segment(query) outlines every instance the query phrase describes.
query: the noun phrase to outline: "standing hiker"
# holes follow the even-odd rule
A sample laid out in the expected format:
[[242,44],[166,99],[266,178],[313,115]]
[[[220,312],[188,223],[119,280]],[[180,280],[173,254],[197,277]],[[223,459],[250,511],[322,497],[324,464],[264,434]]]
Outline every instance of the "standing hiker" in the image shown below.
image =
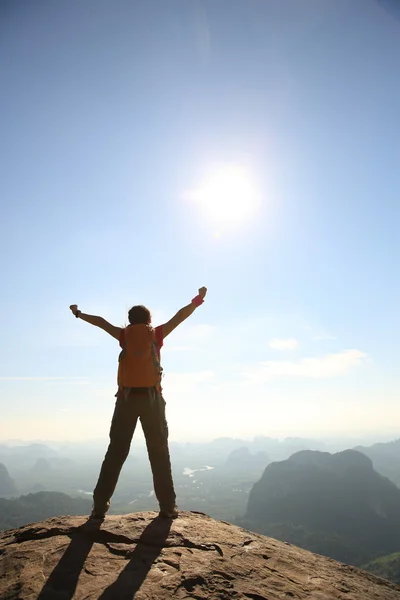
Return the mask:
[[172,519],[178,516],[175,492],[172,477],[168,441],[168,428],[165,416],[165,402],[162,395],[161,382],[162,370],[160,364],[160,352],[164,339],[181,323],[193,313],[195,309],[203,303],[207,290],[203,286],[191,303],[180,310],[166,323],[155,328],[151,327],[151,315],[149,310],[143,305],[133,306],[128,313],[129,325],[125,328],[115,327],[101,317],[82,313],[75,304],[69,307],[75,316],[102,329],[119,341],[122,349],[119,356],[117,398],[110,430],[110,441],[93,495],[94,502],[91,519],[104,519],[117,483],[121,469],[129,453],[132,437],[139,417],[143,428],[153,476],[154,488],[160,507],[159,516]]

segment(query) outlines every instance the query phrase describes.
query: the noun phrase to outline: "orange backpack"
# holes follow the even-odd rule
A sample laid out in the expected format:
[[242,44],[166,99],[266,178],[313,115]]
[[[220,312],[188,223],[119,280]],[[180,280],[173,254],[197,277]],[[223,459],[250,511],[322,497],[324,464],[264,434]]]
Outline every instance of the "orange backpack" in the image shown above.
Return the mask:
[[157,350],[154,329],[149,325],[139,324],[129,326],[123,330],[121,342],[122,350],[119,356],[118,379],[118,385],[121,387],[160,387],[161,375],[161,368]]

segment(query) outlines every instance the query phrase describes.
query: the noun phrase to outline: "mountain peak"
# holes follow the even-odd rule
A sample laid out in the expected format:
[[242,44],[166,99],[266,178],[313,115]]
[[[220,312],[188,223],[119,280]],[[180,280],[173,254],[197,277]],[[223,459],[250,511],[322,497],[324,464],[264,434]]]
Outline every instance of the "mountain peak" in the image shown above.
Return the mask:
[[328,467],[340,469],[351,467],[358,467],[373,470],[373,465],[372,460],[359,451],[350,449],[333,454],[314,450],[302,450],[289,457],[288,461],[295,464],[304,466],[308,465]]
[[338,600],[351,597],[366,600],[400,600],[400,587],[354,568],[275,540],[211,518],[202,513],[184,512],[173,522],[158,518],[153,511],[120,516],[108,516],[101,525],[89,524],[85,517],[59,517],[3,533],[0,537],[0,553],[2,557],[2,571],[0,568],[0,597],[11,600],[40,599],[60,597],[91,600],[139,599],[160,600],[194,598],[208,600],[270,600],[277,598],[303,600],[313,598]]
[[10,476],[7,469],[3,463],[0,463],[0,497],[8,497],[12,496],[16,494],[16,488],[14,480]]

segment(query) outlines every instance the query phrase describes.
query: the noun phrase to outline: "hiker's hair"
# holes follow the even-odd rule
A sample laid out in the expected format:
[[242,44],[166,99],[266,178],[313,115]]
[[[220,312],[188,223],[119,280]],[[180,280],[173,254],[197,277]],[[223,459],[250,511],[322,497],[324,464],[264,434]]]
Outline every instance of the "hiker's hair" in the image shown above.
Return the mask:
[[142,305],[135,305],[129,310],[128,315],[129,323],[133,325],[134,324],[149,324],[151,321],[151,314],[148,308]]

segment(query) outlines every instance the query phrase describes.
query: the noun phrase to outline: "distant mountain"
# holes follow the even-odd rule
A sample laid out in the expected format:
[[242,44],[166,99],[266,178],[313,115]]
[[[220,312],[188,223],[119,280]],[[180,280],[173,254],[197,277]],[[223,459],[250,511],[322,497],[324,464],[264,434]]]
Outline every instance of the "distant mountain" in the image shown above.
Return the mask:
[[32,443],[27,445],[15,446],[9,446],[2,444],[0,447],[0,452],[5,453],[9,456],[23,456],[30,455],[31,458],[35,460],[42,457],[46,458],[56,456],[57,452],[48,446],[44,444],[38,443]]
[[87,499],[73,498],[65,494],[57,492],[40,492],[11,499],[6,499],[0,498],[0,531],[13,528],[16,528],[29,523],[61,515],[87,515],[91,512],[92,501]]
[[[230,453],[246,448],[253,455],[262,452],[266,454],[270,460],[284,460],[294,453],[304,449],[315,450],[325,450],[326,446],[321,442],[306,439],[296,438],[288,438],[281,440],[264,436],[258,436],[250,440],[226,437],[222,438],[217,438],[209,442],[199,443],[181,443],[171,442],[170,447],[171,455],[174,463],[178,465],[182,464],[196,468],[202,465],[207,464],[215,467],[220,466],[224,466],[229,459]],[[145,448],[142,449],[143,455],[147,456]],[[133,451],[139,455],[137,450]]]
[[37,475],[46,474],[46,475],[50,473],[52,469],[51,465],[48,459],[42,458],[38,458],[32,468],[31,471]]
[[255,454],[252,454],[247,447],[242,447],[232,451],[229,455],[224,465],[226,470],[241,471],[261,470],[259,473],[270,463],[270,461],[266,452],[262,451]]
[[400,490],[390,481],[374,471],[371,460],[361,453],[353,450],[347,450],[336,454],[314,451],[303,451],[295,454],[285,461],[270,464],[250,492],[246,515],[240,524],[259,532],[291,542],[311,550],[351,564],[360,565],[374,558],[398,551],[400,547]]
[[39,458],[48,459],[57,457],[57,452],[45,444],[33,443],[28,445],[14,446],[0,445],[0,462],[7,464],[8,468],[17,469],[31,468]]
[[386,443],[378,443],[368,447],[364,446],[359,446],[354,449],[369,457],[372,461],[375,470],[387,477],[397,485],[400,487],[400,439]]
[[381,557],[375,560],[368,563],[361,568],[368,571],[377,576],[391,581],[396,584],[400,585],[400,552],[387,556]]
[[14,480],[10,476],[4,464],[0,463],[0,498],[6,498],[16,496],[17,494],[16,486]]
[[249,448],[252,452],[265,451],[272,461],[278,461],[285,460],[295,453],[305,450],[314,450],[323,451],[327,450],[326,445],[322,442],[314,440],[294,437],[290,437],[280,440],[263,436],[256,436],[250,444]]
[[[294,453],[304,449],[315,450],[327,450],[328,448],[321,442],[310,439],[295,438],[277,439],[264,436],[257,436],[252,439],[247,439],[223,437],[207,442],[182,443],[170,442],[170,450],[173,461],[177,468],[198,468],[204,465],[223,466],[232,452],[241,448],[247,448],[251,454],[255,455],[261,452],[266,453],[270,461],[284,460]],[[27,472],[37,468],[39,476],[45,465],[43,459],[52,467],[55,474],[57,470],[64,469],[75,472],[84,465],[88,465],[97,467],[102,462],[108,441],[100,442],[94,441],[86,444],[50,443],[33,443],[25,445],[21,443],[12,445],[0,444],[0,461],[14,472],[18,471],[18,477],[23,479]],[[147,462],[147,450],[144,443],[134,439],[131,449],[131,456],[134,460]]]
[[229,454],[236,450],[240,450],[245,447],[251,452],[256,454],[260,452],[265,452],[271,460],[283,460],[287,458],[291,455],[302,450],[325,450],[325,445],[321,442],[315,440],[291,437],[280,440],[264,436],[257,436],[251,440],[246,440],[226,438],[219,438],[206,444],[216,452],[229,452]]

